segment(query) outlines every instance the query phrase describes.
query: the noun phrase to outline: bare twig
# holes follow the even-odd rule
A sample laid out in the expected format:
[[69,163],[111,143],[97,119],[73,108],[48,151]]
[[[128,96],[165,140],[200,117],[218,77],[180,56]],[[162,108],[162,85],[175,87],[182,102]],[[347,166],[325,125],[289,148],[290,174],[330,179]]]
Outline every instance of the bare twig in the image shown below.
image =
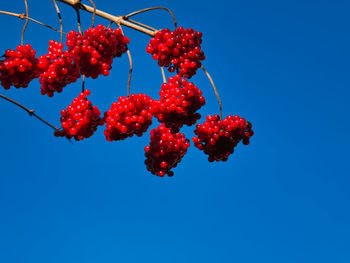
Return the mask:
[[82,75],[82,92],[84,92],[85,88],[85,75]]
[[107,27],[107,29],[111,27],[114,22],[112,20]]
[[163,79],[163,83],[166,83],[166,78],[164,68],[165,67],[161,66],[161,71]]
[[92,17],[92,27],[94,27],[94,24],[96,12],[96,6],[94,2],[95,1],[90,0],[89,1],[93,6],[94,9]]
[[143,27],[149,29],[153,31],[158,31],[158,30],[154,28],[139,22],[131,19],[129,19],[127,20],[133,23]]
[[58,6],[55,0],[52,0],[55,7],[56,11],[58,15],[60,26],[60,32],[61,30],[60,34],[61,32],[60,37],[60,43],[64,42],[63,41],[63,36],[62,32],[63,34],[62,30],[63,32],[63,27],[61,14]]
[[177,27],[177,22],[175,17],[172,11],[169,9],[165,7],[149,7],[151,8],[147,8],[137,11],[133,12],[127,15],[123,16],[124,19],[128,19],[132,16],[145,12],[158,9],[165,10],[168,12],[169,12],[173,19],[175,30]]
[[58,128],[46,121],[40,117],[36,114],[35,113],[33,109],[31,110],[27,108],[21,104],[1,94],[0,93],[0,97],[18,106],[24,110],[29,113],[30,116],[34,116],[35,117],[50,127],[55,130],[59,130]]
[[[132,74],[133,68],[133,64],[131,54],[129,49],[127,46],[127,52],[129,60],[129,63],[130,65],[128,78],[127,87],[127,95],[129,98],[130,94],[130,86]],[[124,35],[123,29],[122,28],[120,24],[118,24],[118,26],[120,29],[123,35]]]
[[79,8],[75,8],[77,15],[77,22],[80,35],[81,34],[82,34],[81,24]]
[[[131,28],[146,34],[153,37],[156,33],[156,31],[154,31],[144,28],[129,21],[127,21],[121,16],[115,16],[100,10],[96,9],[95,11],[96,15],[104,18],[110,21],[112,21],[116,23],[116,24],[120,24]],[[90,6],[78,2],[78,4],[73,0],[58,0],[58,1],[69,5],[73,7],[74,8],[78,8],[85,11],[92,13],[94,13],[94,8]]]
[[219,104],[220,110],[220,119],[222,119],[222,105],[221,100],[219,96],[218,92],[212,78],[211,77],[207,70],[202,66],[201,67],[203,71],[204,71],[208,78],[211,83],[217,98]]
[[[26,18],[26,20],[22,30],[21,37],[21,43],[22,47],[24,43],[23,38],[24,40],[24,33],[28,24],[28,18]],[[28,7],[27,0],[24,0],[26,12],[26,17],[28,17],[29,16],[29,12]]]
[[36,20],[29,17],[24,14],[20,14],[4,11],[0,11],[0,14],[3,14],[12,16],[17,17],[21,19],[27,19],[41,25],[51,29],[57,32],[62,32],[64,34],[68,34],[57,29],[45,24],[41,22]]

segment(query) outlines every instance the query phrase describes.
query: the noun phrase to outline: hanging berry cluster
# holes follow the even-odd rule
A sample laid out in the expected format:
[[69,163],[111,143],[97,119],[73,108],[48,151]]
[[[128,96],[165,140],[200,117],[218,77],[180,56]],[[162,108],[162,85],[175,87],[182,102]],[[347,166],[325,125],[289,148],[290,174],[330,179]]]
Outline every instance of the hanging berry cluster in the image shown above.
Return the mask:
[[5,59],[0,60],[0,81],[2,86],[6,89],[9,89],[12,85],[16,88],[26,88],[33,79],[38,78],[41,72],[40,68],[38,66],[38,59],[35,57],[36,53],[34,49],[32,49],[31,45],[27,44],[23,46],[19,44],[15,50],[6,50],[4,55]]
[[197,70],[201,65],[201,61],[206,59],[200,45],[202,42],[202,33],[198,31],[194,31],[192,28],[186,29],[179,27],[173,31],[169,29],[164,29],[160,31],[151,39],[149,44],[147,45],[146,52],[152,54],[152,58],[158,61],[158,65],[161,66],[167,67],[169,72],[179,71],[177,73],[186,78],[190,78],[195,75]]
[[[191,28],[186,29],[179,27],[173,31],[166,29],[157,32],[146,48],[146,52],[152,54],[152,58],[158,61],[158,66],[167,67],[169,72],[175,74],[168,78],[168,82],[162,84],[159,93],[159,99],[154,99],[145,94],[132,94],[126,97],[119,97],[104,114],[86,98],[91,94],[89,90],[84,90],[73,100],[71,104],[61,111],[61,129],[55,130],[54,136],[80,141],[93,135],[99,126],[105,126],[104,133],[106,140],[111,142],[121,140],[134,136],[141,136],[151,127],[153,116],[160,123],[157,128],[150,130],[150,143],[145,148],[145,163],[148,171],[160,177],[173,176],[173,170],[182,159],[190,146],[190,142],[180,130],[184,125],[192,126],[202,117],[198,112],[205,104],[205,99],[200,89],[193,83],[188,80],[195,75],[205,57],[201,49],[202,33]],[[101,75],[108,76],[110,72],[114,58],[119,57],[126,52],[129,40],[120,29],[107,28],[101,24],[96,27],[91,27],[82,34],[71,30],[66,37],[66,51],[63,44],[53,40],[49,41],[48,53],[35,58],[35,52],[30,45],[19,45],[16,50],[6,50],[4,59],[0,60],[0,83],[6,90],[13,86],[17,88],[26,88],[33,79],[40,77],[41,94],[52,97],[55,92],[60,93],[66,85],[76,82],[83,75],[94,79]],[[209,162],[218,161],[227,161],[228,157],[234,152],[234,148],[242,141],[244,145],[248,145],[250,138],[254,134],[251,123],[236,115],[221,119],[219,115],[208,115],[203,124],[197,124],[192,141],[197,148],[207,154]]]
[[68,52],[73,59],[74,57],[74,62],[79,65],[81,74],[83,74],[88,77],[95,79],[101,74],[108,77],[114,57],[119,57],[126,52],[129,39],[123,35],[120,29],[107,28],[102,25],[99,25],[95,28],[90,28],[85,31],[83,35],[74,31],[70,31],[67,37],[66,45],[68,46]]

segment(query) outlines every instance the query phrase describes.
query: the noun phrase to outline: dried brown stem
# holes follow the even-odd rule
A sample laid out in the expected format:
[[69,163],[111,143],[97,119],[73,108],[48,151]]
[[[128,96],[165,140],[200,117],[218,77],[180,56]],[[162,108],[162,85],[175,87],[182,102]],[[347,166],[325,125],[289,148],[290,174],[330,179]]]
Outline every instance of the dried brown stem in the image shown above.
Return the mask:
[[77,22],[80,35],[81,33],[82,35],[81,22],[80,17],[80,13],[79,8],[74,9],[76,10],[77,16]]
[[114,22],[112,20],[107,27],[107,29],[111,27]]
[[149,29],[153,31],[157,31],[158,30],[154,28],[139,22],[131,19],[129,19],[127,20],[133,23],[143,27]]
[[[130,66],[129,71],[127,86],[127,95],[129,98],[130,94],[130,86],[132,74],[133,68],[133,64],[131,54],[129,49],[127,46],[128,50],[127,48],[127,53],[129,61]],[[118,26],[120,29],[123,35],[124,35],[123,29],[122,28],[120,24],[118,24]]]
[[[152,31],[148,29],[144,28],[129,21],[127,21],[121,16],[115,16],[100,10],[96,9],[95,11],[96,15],[104,18],[117,24],[121,24],[146,34],[153,37],[155,35],[156,31]],[[58,1],[69,5],[73,7],[73,8],[77,8],[91,13],[94,13],[94,8],[90,6],[84,4],[78,3],[81,1],[67,0],[58,0]]]
[[85,79],[86,79],[84,74],[83,76],[82,74],[82,92],[84,92],[85,88]]
[[[24,40],[24,35],[26,28],[28,24],[28,18],[26,18],[26,20],[22,30],[21,37],[21,45],[23,46],[24,43],[23,38]],[[26,17],[30,16],[29,15],[29,11],[28,7],[27,0],[24,0],[26,12]]]
[[161,66],[161,70],[163,81],[163,83],[166,83],[166,78],[164,68],[165,67]]
[[51,29],[57,32],[63,33],[64,34],[68,34],[57,29],[45,24],[41,22],[36,20],[29,17],[24,14],[20,14],[4,11],[0,11],[0,14],[3,14],[12,16],[17,17],[21,19],[27,19],[41,25]]
[[173,19],[175,30],[177,27],[177,22],[175,17],[172,11],[169,9],[165,7],[149,7],[151,8],[147,8],[137,11],[133,12],[127,15],[123,16],[124,19],[128,19],[132,16],[145,12],[158,9],[165,10],[168,12],[169,12]]
[[94,2],[95,1],[90,0],[89,1],[93,6],[94,9],[92,17],[92,27],[94,27],[94,24],[96,12],[96,6]]
[[29,113],[30,116],[34,116],[35,117],[50,127],[55,130],[58,130],[58,128],[46,121],[40,117],[36,114],[35,113],[33,109],[31,110],[27,108],[21,104],[1,94],[0,93],[0,97],[18,106],[24,110]]
[[203,64],[201,67],[203,71],[204,71],[208,78],[211,83],[217,98],[219,104],[220,110],[220,119],[222,119],[222,105],[221,100],[219,96],[218,92],[214,83],[213,80],[208,72],[203,66]]
[[63,29],[63,27],[61,14],[58,6],[55,0],[52,0],[55,7],[56,11],[58,15],[60,26],[60,43],[64,42],[63,41],[63,33],[62,35],[63,31],[62,33]]

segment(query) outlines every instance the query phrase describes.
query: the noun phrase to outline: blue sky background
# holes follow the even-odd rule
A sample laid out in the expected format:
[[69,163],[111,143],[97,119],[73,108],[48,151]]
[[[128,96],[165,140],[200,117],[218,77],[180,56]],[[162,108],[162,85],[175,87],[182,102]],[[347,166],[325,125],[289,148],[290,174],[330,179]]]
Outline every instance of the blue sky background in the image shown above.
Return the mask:
[[[258,262],[279,263],[323,262],[350,263],[349,164],[349,142],[350,32],[349,13],[350,5],[348,1],[253,1],[221,1],[217,2],[189,1],[116,1],[96,0],[97,8],[120,16],[150,6],[165,6],[173,10],[180,25],[203,31],[203,48],[207,57],[204,64],[213,77],[222,98],[224,115],[239,114],[253,123],[255,133],[248,147],[240,145],[226,163],[209,163],[205,155],[192,145],[187,154],[175,170],[174,178],[159,178],[149,173],[144,166],[144,146],[148,144],[149,134],[114,143],[105,141],[102,128],[90,139],[71,144],[62,138],[54,137],[51,129],[8,102],[0,100],[0,109],[2,118],[0,132],[0,263],[117,262]],[[145,49],[150,37],[124,27],[124,33],[132,39],[129,47],[133,56],[134,68],[132,92],[144,92],[156,98],[162,81],[160,70]],[[80,91],[81,82],[66,87],[63,93],[50,98],[40,95],[40,88],[36,79],[27,89],[2,91],[0,92],[36,110],[37,114],[59,126],[59,111],[66,107]],[[115,61],[110,76],[88,81],[85,86],[91,90],[90,100],[104,112],[119,95],[125,96],[128,71],[128,59],[126,55]],[[1,52],[19,45],[23,22],[16,18],[0,15]],[[60,34],[30,22],[24,41],[32,44],[39,54],[45,53],[49,39],[59,40]],[[30,0],[30,17],[58,27],[57,16],[50,1]],[[200,71],[192,80],[203,92],[208,104],[200,110],[202,116],[219,112],[214,93],[205,75]],[[158,28],[172,27],[171,18],[163,11],[155,11],[139,16],[138,20]],[[64,30],[77,29],[75,14],[72,9],[59,3],[64,21]],[[21,13],[25,10],[22,1],[1,1],[0,9]],[[90,26],[91,15],[82,14],[83,28]],[[193,136],[193,127],[183,129],[188,139]],[[107,26],[107,21],[96,19]]]

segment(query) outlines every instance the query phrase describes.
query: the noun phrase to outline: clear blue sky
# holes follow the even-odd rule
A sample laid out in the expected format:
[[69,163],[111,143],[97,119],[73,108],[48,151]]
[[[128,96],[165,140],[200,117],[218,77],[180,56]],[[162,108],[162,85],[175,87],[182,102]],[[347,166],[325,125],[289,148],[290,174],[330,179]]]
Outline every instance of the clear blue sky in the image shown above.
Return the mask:
[[[105,141],[102,128],[91,138],[74,144],[53,136],[52,130],[10,103],[0,100],[2,116],[0,135],[0,262],[8,263],[117,262],[211,262],[247,262],[288,263],[319,262],[350,263],[349,160],[350,30],[348,1],[272,1],[221,1],[208,3],[201,1],[116,1],[96,0],[97,7],[116,15],[123,15],[142,8],[161,5],[172,9],[180,25],[203,31],[203,48],[207,57],[204,64],[213,77],[222,98],[224,115],[235,114],[241,115],[253,123],[255,133],[248,147],[241,145],[227,163],[208,163],[206,156],[192,145],[183,160],[174,171],[174,178],[159,178],[147,172],[144,163],[144,146],[148,144],[149,135],[112,143]],[[134,63],[132,92],[144,92],[156,98],[162,81],[160,70],[149,54],[145,52],[149,37],[125,27],[125,34],[131,39],[130,46]],[[64,92],[51,98],[40,95],[40,88],[36,79],[27,89],[2,91],[0,92],[36,110],[39,115],[59,126],[59,113],[80,91],[81,81],[66,88]],[[90,100],[104,112],[119,95],[125,96],[128,71],[128,60],[126,55],[114,62],[110,77],[101,77],[96,80],[88,79],[86,85],[91,91]],[[23,22],[16,18],[0,15],[1,52],[19,45]],[[30,23],[24,39],[41,53],[46,52],[49,39],[59,40],[59,34],[36,24]],[[30,0],[30,15],[39,20],[58,27],[57,16],[50,1]],[[218,107],[213,90],[202,71],[191,80],[203,91],[207,104],[200,111],[202,115],[217,113]],[[138,16],[138,20],[158,28],[172,27],[171,18],[162,10]],[[77,28],[74,10],[59,4],[62,10],[65,31]],[[0,9],[21,13],[25,9],[22,0],[1,1]],[[90,15],[82,14],[84,29],[90,25]],[[189,139],[193,136],[193,128],[183,129]],[[109,23],[98,18],[97,22]]]

